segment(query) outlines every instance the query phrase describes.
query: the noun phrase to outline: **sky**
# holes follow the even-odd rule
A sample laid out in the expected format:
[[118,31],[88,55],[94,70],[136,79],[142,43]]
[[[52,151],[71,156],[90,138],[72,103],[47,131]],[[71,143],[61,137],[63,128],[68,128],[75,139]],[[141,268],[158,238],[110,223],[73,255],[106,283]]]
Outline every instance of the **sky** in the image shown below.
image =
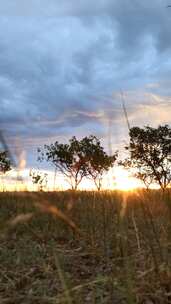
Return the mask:
[[113,152],[118,149],[122,150],[128,140],[128,132],[121,104],[121,90],[123,94],[131,126],[143,126],[148,124],[152,126],[171,123],[171,8],[167,8],[171,0],[100,0],[96,1],[84,0],[57,1],[53,0],[36,0],[32,1],[16,0],[0,1],[0,128],[4,133],[13,152],[20,158],[25,159],[24,166],[30,168],[38,166],[37,161],[37,148],[57,140],[65,143],[73,134],[79,138],[92,134],[100,138],[106,150],[110,150],[109,144],[111,143]]

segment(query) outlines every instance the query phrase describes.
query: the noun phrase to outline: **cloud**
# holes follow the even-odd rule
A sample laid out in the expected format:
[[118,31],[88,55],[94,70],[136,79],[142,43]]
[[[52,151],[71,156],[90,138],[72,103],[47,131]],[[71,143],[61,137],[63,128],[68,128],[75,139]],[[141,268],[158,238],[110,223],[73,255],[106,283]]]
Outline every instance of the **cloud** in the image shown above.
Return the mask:
[[80,137],[89,133],[97,134],[107,146],[107,138],[109,131],[109,124],[112,129],[112,141],[117,145],[127,138],[127,128],[123,117],[120,94],[121,88],[125,93],[126,103],[130,119],[132,124],[146,124],[151,122],[158,123],[170,123],[169,117],[171,88],[170,84],[171,70],[170,50],[171,46],[170,32],[171,24],[171,12],[165,6],[161,0],[146,1],[130,0],[124,1],[102,0],[97,2],[83,1],[67,1],[63,0],[60,4],[53,0],[47,1],[24,1],[17,0],[13,2],[7,0],[0,5],[0,127],[7,135],[11,146],[15,147],[19,137],[18,145],[25,148],[28,156],[28,165],[32,163],[35,156],[36,147],[44,143],[57,139],[66,140],[74,134]]

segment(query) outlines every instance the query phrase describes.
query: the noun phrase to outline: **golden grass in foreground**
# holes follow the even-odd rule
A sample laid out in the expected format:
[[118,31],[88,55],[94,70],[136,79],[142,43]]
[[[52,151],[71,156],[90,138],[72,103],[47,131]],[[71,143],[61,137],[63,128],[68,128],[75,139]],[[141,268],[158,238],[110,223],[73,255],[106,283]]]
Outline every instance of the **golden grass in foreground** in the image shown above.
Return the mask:
[[[158,191],[130,193],[122,192],[69,192],[33,194],[29,193],[0,193],[0,303],[13,304],[26,303],[75,303],[79,304],[90,303],[105,304],[134,303],[158,303],[171,303],[171,192],[164,196]],[[55,210],[59,210],[62,216],[58,217]]]

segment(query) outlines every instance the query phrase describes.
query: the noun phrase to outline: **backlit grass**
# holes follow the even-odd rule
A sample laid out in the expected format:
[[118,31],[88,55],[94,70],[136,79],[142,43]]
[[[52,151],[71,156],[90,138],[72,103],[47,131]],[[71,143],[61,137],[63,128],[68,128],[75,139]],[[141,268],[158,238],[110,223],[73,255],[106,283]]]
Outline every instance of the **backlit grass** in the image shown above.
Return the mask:
[[[164,195],[159,191],[124,192],[118,191],[98,192],[83,192],[31,193],[0,193],[0,303],[96,303],[100,304],[127,303],[171,303],[171,196],[169,192]],[[55,206],[64,213],[68,221],[63,221],[54,211]],[[73,222],[75,226],[70,225]]]

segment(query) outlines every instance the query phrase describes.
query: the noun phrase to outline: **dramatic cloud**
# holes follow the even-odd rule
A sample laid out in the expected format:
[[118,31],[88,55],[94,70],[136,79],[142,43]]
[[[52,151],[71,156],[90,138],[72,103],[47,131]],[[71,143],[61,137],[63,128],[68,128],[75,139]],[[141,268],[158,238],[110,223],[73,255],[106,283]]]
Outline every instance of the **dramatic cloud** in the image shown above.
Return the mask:
[[171,49],[170,29],[171,25],[171,10],[165,7],[170,3],[165,3],[161,0],[156,1],[124,0],[118,1],[108,0],[95,2],[89,1],[63,1],[59,4],[56,0],[26,1],[22,0],[6,1],[0,5],[0,129],[3,129],[8,138],[10,145],[15,151],[19,149],[27,154],[28,166],[32,166],[36,159],[36,147],[57,139],[64,141],[73,135],[82,136],[93,133],[100,136],[107,150],[109,141],[113,143],[113,149],[121,145],[127,138],[127,130],[122,111],[120,91],[123,89],[131,125],[170,123],[171,103],[171,59],[170,55]]

